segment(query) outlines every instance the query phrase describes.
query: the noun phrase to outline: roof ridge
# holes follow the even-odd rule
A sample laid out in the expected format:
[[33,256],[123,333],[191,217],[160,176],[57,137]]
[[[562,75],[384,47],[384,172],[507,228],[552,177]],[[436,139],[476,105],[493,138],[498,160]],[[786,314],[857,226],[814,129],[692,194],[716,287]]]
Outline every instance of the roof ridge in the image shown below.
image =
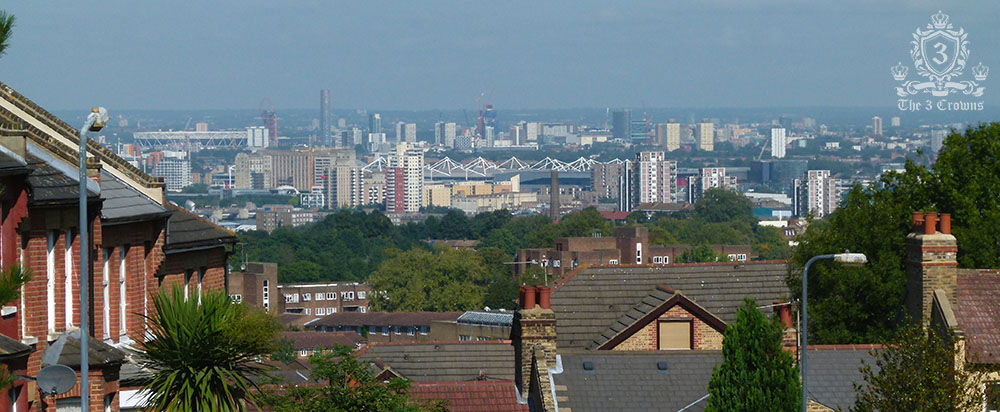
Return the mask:
[[405,346],[428,345],[465,345],[488,344],[511,344],[513,341],[509,340],[496,340],[474,341],[443,340],[441,341],[421,341],[399,342],[375,342],[371,343],[366,347],[383,346]]
[[224,227],[215,224],[210,221],[199,216],[189,211],[184,208],[174,204],[171,202],[166,202],[167,207],[186,214],[192,217],[210,225],[217,229],[221,230],[233,237],[236,237],[236,233]]

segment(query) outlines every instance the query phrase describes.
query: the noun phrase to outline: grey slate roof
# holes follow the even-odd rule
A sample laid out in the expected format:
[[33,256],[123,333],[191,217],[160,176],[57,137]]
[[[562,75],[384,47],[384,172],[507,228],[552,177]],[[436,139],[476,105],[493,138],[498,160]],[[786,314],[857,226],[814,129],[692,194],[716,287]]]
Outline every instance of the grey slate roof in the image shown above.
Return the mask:
[[21,342],[4,335],[0,335],[0,360],[2,360],[24,356],[28,355],[34,351],[33,347],[26,345]]
[[476,311],[467,311],[458,317],[457,323],[464,324],[511,327],[513,320],[513,312],[498,312]]
[[103,219],[107,221],[121,220],[130,218],[161,215],[166,213],[166,209],[160,204],[139,191],[132,188],[105,170],[102,170],[100,179],[101,193],[103,204],[101,211]]
[[4,175],[22,173],[28,172],[27,163],[17,155],[10,152],[7,149],[0,147],[0,175]]
[[514,380],[514,351],[510,342],[470,342],[455,342],[392,344],[373,344],[363,350],[360,360],[370,362],[380,362],[405,378],[416,382],[471,381],[479,377],[481,371],[489,380]]
[[808,353],[807,372],[809,398],[835,410],[847,410],[854,405],[855,398],[854,383],[860,384],[864,383],[859,369],[863,361],[872,366],[872,371],[876,373],[880,370],[875,364],[875,359],[869,353],[869,349],[810,349]]
[[785,299],[790,293],[785,283],[788,268],[785,262],[739,263],[625,267],[601,267],[584,269],[554,290],[551,296],[551,306],[557,317],[557,344],[559,348],[582,348],[589,345],[622,316],[655,290],[656,286],[661,284],[680,291],[688,298],[727,323],[735,320],[735,313],[745,297],[751,297],[763,304],[770,304],[773,300]]
[[[78,181],[52,166],[46,163],[41,159],[32,155],[28,155],[27,162],[32,171],[28,176],[27,181],[30,188],[30,200],[34,203],[44,203],[73,202],[79,200],[79,185]],[[96,198],[98,194],[88,189],[88,198]]]
[[[553,385],[557,385],[556,397],[566,397],[558,403],[560,409],[569,408],[575,411],[675,411],[694,403],[687,411],[698,412],[705,410],[707,400],[697,401],[706,395],[713,368],[723,360],[721,351],[650,351],[646,352],[561,350],[562,373],[553,373]],[[858,370],[862,360],[874,363],[867,349],[809,349],[809,398],[834,409],[848,410],[855,400],[854,383],[864,383]],[[593,373],[584,372],[583,362],[591,362],[594,366]],[[662,361],[667,363],[667,373],[658,372],[657,363]],[[567,389],[559,390],[563,385]]]
[[166,207],[170,214],[167,226],[166,243],[165,250],[178,249],[229,244],[237,241],[234,233],[205,220],[175,205],[167,203]]
[[[562,373],[554,374],[552,384],[557,386],[556,397],[567,397],[558,404],[560,409],[569,408],[574,412],[607,411],[676,411],[705,396],[714,366],[722,361],[721,351],[670,351],[648,352],[602,351],[577,351],[561,355]],[[704,400],[691,407],[688,411],[699,412],[705,410]],[[593,373],[584,372],[583,362],[592,362],[594,366]],[[658,371],[657,362],[667,362],[667,369],[665,373]],[[566,391],[558,390],[565,385]]]
[[[73,331],[61,334],[57,341],[44,349],[42,360],[43,365],[52,364],[61,364],[78,369],[81,363],[80,340],[80,331]],[[120,350],[93,337],[88,335],[88,361],[90,366],[120,365],[126,362],[125,353]]]

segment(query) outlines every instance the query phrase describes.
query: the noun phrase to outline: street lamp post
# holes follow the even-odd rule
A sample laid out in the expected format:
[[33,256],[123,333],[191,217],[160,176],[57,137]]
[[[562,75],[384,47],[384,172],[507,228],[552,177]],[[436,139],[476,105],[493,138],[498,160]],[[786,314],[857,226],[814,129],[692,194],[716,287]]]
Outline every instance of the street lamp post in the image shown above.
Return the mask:
[[93,108],[79,132],[79,200],[80,272],[80,349],[81,397],[81,411],[85,412],[89,411],[89,329],[89,280],[88,233],[89,223],[87,207],[87,184],[88,180],[86,164],[87,152],[87,131],[100,131],[109,119],[106,109],[102,108]]
[[802,280],[802,322],[801,339],[800,372],[802,379],[801,392],[801,412],[807,412],[807,381],[806,376],[807,352],[808,336],[807,338],[808,324],[807,293],[807,282],[808,270],[813,263],[819,260],[832,260],[846,265],[857,266],[864,265],[867,261],[867,256],[861,253],[846,253],[820,255],[810,258],[803,269]]

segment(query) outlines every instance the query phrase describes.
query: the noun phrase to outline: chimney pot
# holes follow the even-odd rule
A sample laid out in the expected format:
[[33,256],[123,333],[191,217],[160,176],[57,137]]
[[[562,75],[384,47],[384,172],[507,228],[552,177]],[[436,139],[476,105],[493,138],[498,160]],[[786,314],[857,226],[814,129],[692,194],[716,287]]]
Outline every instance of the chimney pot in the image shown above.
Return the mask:
[[782,324],[783,328],[789,329],[794,327],[791,314],[791,308],[789,303],[777,301],[778,302],[773,302],[778,306],[775,306],[775,310],[778,312],[779,318]]
[[946,213],[942,213],[940,216],[939,226],[940,230],[939,231],[944,234],[951,234],[951,218],[950,214]]
[[923,213],[915,210],[912,214],[912,227],[914,232],[920,232],[923,225]]
[[925,214],[924,225],[924,234],[930,235],[936,233],[937,213],[934,212]]
[[550,309],[550,301],[551,289],[545,286],[538,286],[537,289],[538,298],[538,302],[539,306],[543,309]]
[[519,307],[522,308],[524,307],[526,301],[525,300],[525,286],[520,286],[519,289]]
[[531,286],[523,287],[525,297],[523,306],[521,307],[524,309],[529,310],[534,308],[536,301],[536,288]]

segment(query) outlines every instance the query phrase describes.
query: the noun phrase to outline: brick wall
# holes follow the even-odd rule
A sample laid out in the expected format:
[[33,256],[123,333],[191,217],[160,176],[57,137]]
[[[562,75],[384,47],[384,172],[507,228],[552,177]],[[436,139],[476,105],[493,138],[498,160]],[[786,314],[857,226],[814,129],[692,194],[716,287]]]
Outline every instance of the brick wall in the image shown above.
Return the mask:
[[168,291],[174,286],[183,287],[189,270],[191,274],[189,286],[189,292],[192,296],[197,293],[197,286],[199,273],[203,273],[202,278],[202,291],[226,291],[227,259],[228,253],[223,245],[216,248],[187,251],[167,254],[158,272],[159,280],[158,284],[159,290]]
[[695,316],[681,306],[676,305],[660,316],[617,345],[611,350],[624,351],[658,350],[659,344],[659,321],[679,318],[692,319],[693,329],[694,350],[720,350],[722,346],[723,334],[716,330],[711,326]]

